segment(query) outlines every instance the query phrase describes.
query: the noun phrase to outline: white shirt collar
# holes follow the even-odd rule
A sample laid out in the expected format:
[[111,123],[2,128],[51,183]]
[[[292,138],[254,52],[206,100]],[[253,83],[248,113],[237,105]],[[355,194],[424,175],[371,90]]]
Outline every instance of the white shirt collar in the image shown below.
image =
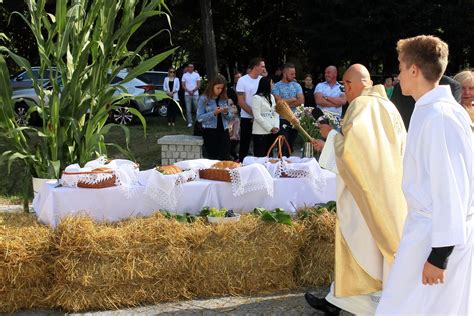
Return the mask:
[[425,105],[430,104],[437,101],[444,101],[452,103],[456,103],[456,101],[452,95],[451,89],[449,85],[440,85],[426,93],[417,101],[416,100],[415,106],[421,106]]

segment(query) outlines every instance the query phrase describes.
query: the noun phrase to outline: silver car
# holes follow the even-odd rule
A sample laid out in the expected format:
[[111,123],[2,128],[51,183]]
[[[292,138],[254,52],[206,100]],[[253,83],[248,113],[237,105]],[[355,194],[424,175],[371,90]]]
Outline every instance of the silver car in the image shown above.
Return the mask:
[[[25,71],[21,71],[10,78],[12,90],[28,89],[33,88],[33,80],[29,74]],[[56,71],[56,68],[46,69],[41,75],[40,71],[40,67],[32,67],[32,71],[34,78],[36,78],[40,84],[47,84],[50,79],[50,72],[53,72],[53,75]]]
[[[115,94],[126,93],[132,95],[132,100],[126,105],[118,107],[111,111],[110,118],[115,123],[127,125],[134,121],[134,115],[127,109],[132,106],[144,114],[157,113],[159,106],[157,99],[153,94],[155,93],[155,86],[147,83],[139,79],[135,78],[123,84],[121,83],[128,73],[122,70],[112,81],[112,85],[120,85],[120,88],[117,87]],[[40,118],[37,112],[27,113],[31,104],[39,104],[39,97],[34,88],[27,88],[25,89],[18,89],[13,91],[12,98],[15,102],[15,116],[16,120],[19,125],[37,125],[41,123]],[[40,82],[46,90],[50,83],[48,79]]]
[[[148,71],[143,74],[138,76],[137,78],[149,84],[150,84],[154,85],[155,89],[155,91],[164,91],[163,87],[164,81],[168,74],[167,71]],[[161,116],[166,116],[167,114],[167,106],[169,102],[166,100],[158,100],[157,111],[157,113]]]
[[[113,79],[112,84],[121,85],[121,87],[125,88],[126,92],[136,97],[131,100],[129,104],[114,109],[111,114],[111,118],[113,122],[126,125],[132,123],[134,120],[134,116],[128,109],[128,107],[133,107],[140,111],[143,114],[150,114],[158,112],[158,99],[153,95],[155,92],[155,85],[147,83],[137,78],[135,78],[123,84],[121,82],[128,74],[127,70],[123,70]],[[122,90],[117,89],[115,93],[120,94]]]

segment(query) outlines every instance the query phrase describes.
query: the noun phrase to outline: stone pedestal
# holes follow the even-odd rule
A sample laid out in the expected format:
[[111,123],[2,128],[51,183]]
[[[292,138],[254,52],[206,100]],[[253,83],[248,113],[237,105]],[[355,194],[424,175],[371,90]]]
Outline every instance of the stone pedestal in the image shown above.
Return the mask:
[[202,137],[198,136],[184,135],[168,135],[163,137],[158,140],[158,144],[161,145],[161,165],[167,165],[172,164],[179,161],[202,158],[202,151],[203,141]]

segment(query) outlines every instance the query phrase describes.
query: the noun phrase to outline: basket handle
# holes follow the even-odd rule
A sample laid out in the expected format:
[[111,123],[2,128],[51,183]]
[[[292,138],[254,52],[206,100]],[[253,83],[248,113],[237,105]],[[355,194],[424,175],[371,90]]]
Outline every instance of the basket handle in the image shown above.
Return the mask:
[[279,135],[272,144],[267,152],[267,155],[265,156],[269,157],[270,154],[276,145],[278,145],[278,158],[280,159],[283,157],[282,152],[282,144],[284,143],[288,149],[289,154],[290,156],[292,152],[288,142],[285,136],[281,135]]

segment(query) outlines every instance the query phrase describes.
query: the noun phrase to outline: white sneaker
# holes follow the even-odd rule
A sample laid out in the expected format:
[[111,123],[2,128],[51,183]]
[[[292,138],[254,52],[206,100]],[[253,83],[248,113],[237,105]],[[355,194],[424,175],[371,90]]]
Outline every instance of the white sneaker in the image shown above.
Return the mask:
[[190,122],[187,126],[188,128],[192,127],[192,124]]

